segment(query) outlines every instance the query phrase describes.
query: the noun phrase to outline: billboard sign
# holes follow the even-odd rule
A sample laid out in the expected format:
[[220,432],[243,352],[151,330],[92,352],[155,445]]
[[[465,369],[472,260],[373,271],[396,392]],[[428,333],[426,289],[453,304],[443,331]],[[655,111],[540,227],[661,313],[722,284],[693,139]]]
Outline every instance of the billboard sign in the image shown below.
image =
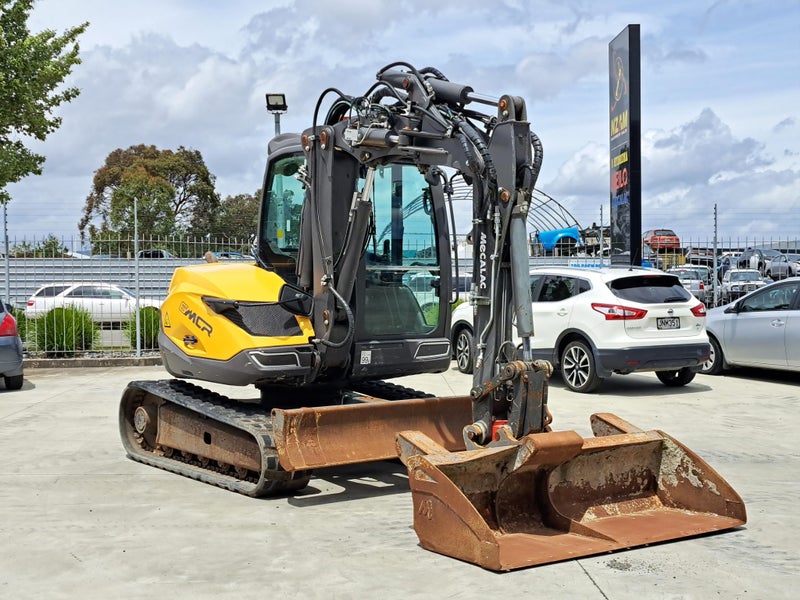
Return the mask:
[[640,54],[639,25],[628,25],[609,45],[609,116],[610,162],[610,215],[611,255],[630,251],[630,264],[641,265],[641,149],[640,80]]

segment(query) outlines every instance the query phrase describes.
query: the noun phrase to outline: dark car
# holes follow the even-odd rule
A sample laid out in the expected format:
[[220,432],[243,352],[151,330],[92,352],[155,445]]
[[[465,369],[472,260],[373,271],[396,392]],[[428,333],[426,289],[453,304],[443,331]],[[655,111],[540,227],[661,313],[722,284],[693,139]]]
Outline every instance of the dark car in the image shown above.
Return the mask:
[[176,258],[173,254],[166,250],[157,248],[152,249],[148,249],[142,250],[138,252],[138,258],[143,259],[165,259]]
[[19,390],[23,384],[23,352],[22,343],[18,332],[16,320],[4,303],[0,301],[0,374],[3,378],[7,390]]

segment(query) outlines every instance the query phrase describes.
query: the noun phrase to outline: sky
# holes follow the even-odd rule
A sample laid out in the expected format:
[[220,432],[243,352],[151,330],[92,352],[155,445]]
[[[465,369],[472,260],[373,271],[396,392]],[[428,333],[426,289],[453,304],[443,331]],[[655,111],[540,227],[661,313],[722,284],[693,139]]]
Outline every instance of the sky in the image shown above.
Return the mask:
[[[28,23],[33,33],[52,28],[59,33],[86,20],[91,24],[80,40],[82,62],[65,83],[81,88],[80,96],[56,110],[64,124],[44,142],[29,145],[47,158],[43,173],[8,187],[12,200],[6,210],[9,239],[75,238],[94,173],[112,150],[142,143],[173,150],[180,146],[200,150],[222,196],[256,192],[262,181],[268,140],[274,133],[274,118],[265,108],[265,92],[285,92],[289,109],[281,118],[281,131],[301,131],[310,126],[319,95],[330,86],[354,95],[367,91],[381,67],[396,61],[435,67],[449,78],[494,98],[509,92],[526,98],[529,120],[544,146],[544,160],[537,187],[563,204],[583,228],[609,219],[608,43],[629,24],[640,24],[642,97],[642,229],[669,227],[685,240],[710,241],[716,228],[721,241],[800,240],[800,0],[672,0],[668,2],[543,0],[460,1],[303,0],[37,0]],[[468,233],[470,208],[458,207],[458,233]]]

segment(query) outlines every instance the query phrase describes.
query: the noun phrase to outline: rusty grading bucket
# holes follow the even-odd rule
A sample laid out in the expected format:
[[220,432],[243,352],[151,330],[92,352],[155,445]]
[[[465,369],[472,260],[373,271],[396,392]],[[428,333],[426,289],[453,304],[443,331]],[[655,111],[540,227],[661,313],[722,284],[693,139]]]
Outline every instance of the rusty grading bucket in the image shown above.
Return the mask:
[[396,439],[398,432],[412,428],[433,439],[438,446],[450,451],[464,450],[464,443],[462,434],[463,426],[471,421],[471,398],[467,396],[386,401],[379,399],[369,400],[362,398],[363,404],[326,406],[294,409],[273,409],[272,414],[274,442],[281,466],[288,471],[294,471],[397,458]]
[[592,429],[596,437],[584,439],[574,431],[531,434],[509,444],[459,452],[449,452],[419,432],[405,431],[398,438],[398,450],[408,468],[414,506],[414,526],[422,547],[499,572],[738,527],[746,522],[745,504],[731,486],[697,455],[661,431],[643,431],[611,414],[592,415]]

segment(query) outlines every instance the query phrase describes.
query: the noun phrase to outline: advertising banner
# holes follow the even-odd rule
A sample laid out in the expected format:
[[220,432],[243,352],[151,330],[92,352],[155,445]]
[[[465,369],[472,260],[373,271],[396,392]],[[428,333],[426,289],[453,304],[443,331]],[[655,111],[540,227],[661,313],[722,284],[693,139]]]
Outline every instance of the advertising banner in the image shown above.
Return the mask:
[[640,77],[640,49],[639,24],[627,26],[609,45],[609,114],[610,148],[610,212],[611,258],[628,251],[630,260],[624,262],[634,265],[641,265],[641,152]]

